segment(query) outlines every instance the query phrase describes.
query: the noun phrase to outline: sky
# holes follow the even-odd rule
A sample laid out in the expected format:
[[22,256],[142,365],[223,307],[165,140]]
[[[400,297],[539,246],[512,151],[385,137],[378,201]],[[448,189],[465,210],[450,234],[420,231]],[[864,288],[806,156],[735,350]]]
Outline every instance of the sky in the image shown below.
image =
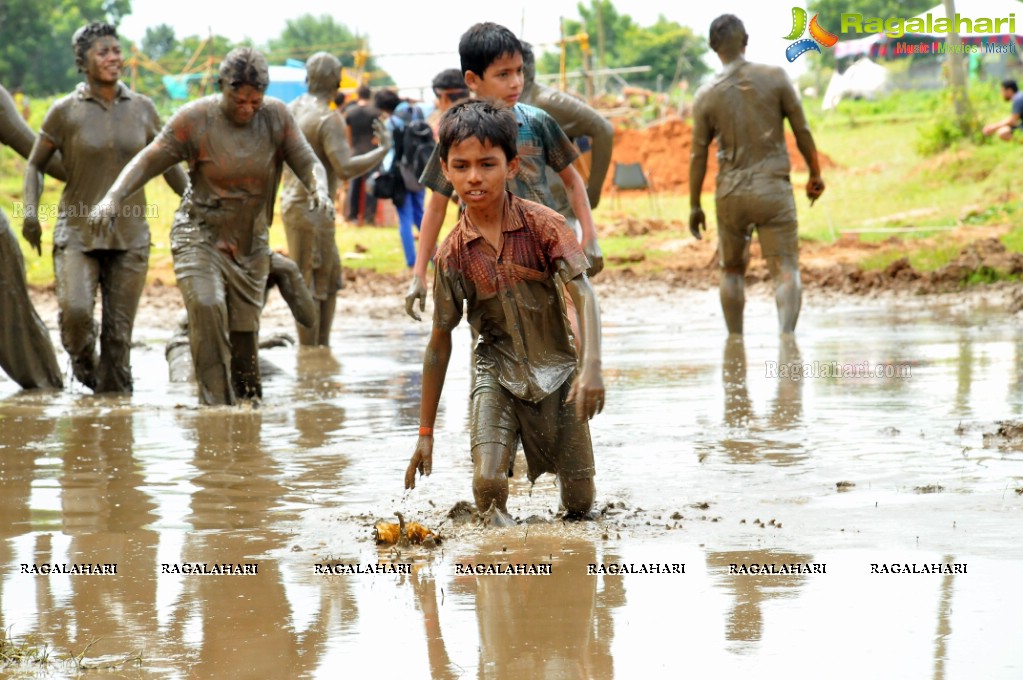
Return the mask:
[[[559,36],[559,17],[578,19],[577,0],[441,0],[435,3],[406,0],[392,0],[376,3],[339,2],[335,0],[291,0],[273,5],[262,4],[256,12],[249,3],[240,11],[238,3],[203,0],[132,0],[132,14],[123,19],[118,32],[125,37],[140,42],[146,28],[165,22],[174,28],[176,36],[205,35],[210,31],[236,41],[249,37],[258,45],[280,35],[287,20],[309,13],[318,16],[326,13],[360,35],[365,35],[380,67],[389,72],[401,89],[427,87],[435,74],[446,68],[458,68],[457,44],[460,36],[471,24],[489,20],[507,26],[521,38],[538,46],[548,44],[552,50]],[[788,42],[782,38],[791,30],[791,7],[806,4],[798,0],[744,0],[717,2],[650,0],[615,0],[617,11],[628,14],[642,27],[655,23],[660,13],[705,37],[710,23],[719,14],[734,13],[743,20],[750,35],[747,59],[784,66],[794,75],[802,71],[807,56],[790,66],[783,55]],[[706,61],[715,71],[721,66],[712,52]]]

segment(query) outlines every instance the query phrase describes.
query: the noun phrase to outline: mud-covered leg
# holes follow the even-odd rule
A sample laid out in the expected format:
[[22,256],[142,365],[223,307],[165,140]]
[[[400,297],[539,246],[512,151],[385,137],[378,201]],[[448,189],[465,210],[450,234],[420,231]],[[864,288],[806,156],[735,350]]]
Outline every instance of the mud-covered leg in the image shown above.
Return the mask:
[[133,388],[130,359],[130,354],[133,326],[144,285],[148,264],[149,248],[110,253],[101,268],[101,286],[103,305],[103,313],[100,342],[101,352],[98,376],[97,392],[131,393]]
[[64,248],[54,248],[54,267],[59,307],[59,323],[62,343],[72,360],[72,366],[74,377],[91,390],[97,388],[96,325],[93,318],[96,292],[99,281],[99,263],[97,259],[81,252]]
[[473,492],[477,508],[480,513],[486,513],[490,510],[488,522],[496,526],[512,526],[516,524],[507,511],[508,487],[508,465],[511,454],[508,447],[500,443],[482,443],[474,447],[472,454],[474,467],[473,478]]
[[336,294],[330,294],[326,299],[319,302],[319,323],[317,344],[326,347],[330,346],[330,334],[335,313],[336,305]]
[[729,334],[743,335],[743,322],[745,299],[744,289],[745,267],[739,268],[730,267],[722,269],[720,277],[720,300]]
[[178,286],[182,293],[188,316],[188,331],[195,375],[199,388],[200,402],[207,405],[234,404],[236,400],[230,377],[231,350],[225,294],[218,274],[212,272],[201,276],[178,277]]
[[233,386],[237,397],[244,399],[258,399],[262,397],[260,376],[258,360],[258,332],[236,332],[232,331],[230,335],[231,347],[231,373]]
[[595,485],[592,477],[581,479],[568,479],[565,475],[559,474],[559,480],[561,503],[565,510],[567,519],[583,519],[587,517],[593,506],[595,499]]
[[767,263],[775,288],[775,294],[779,323],[779,332],[783,334],[790,334],[794,333],[801,307],[801,280],[798,265],[798,256],[794,254],[768,257]]

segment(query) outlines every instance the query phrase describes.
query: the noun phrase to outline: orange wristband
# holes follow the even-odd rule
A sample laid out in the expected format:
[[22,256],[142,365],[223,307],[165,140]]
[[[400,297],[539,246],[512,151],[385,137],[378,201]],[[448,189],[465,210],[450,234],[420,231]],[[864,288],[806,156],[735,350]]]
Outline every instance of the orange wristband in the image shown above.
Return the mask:
[[419,436],[433,436],[433,428],[431,427],[420,426],[419,431]]

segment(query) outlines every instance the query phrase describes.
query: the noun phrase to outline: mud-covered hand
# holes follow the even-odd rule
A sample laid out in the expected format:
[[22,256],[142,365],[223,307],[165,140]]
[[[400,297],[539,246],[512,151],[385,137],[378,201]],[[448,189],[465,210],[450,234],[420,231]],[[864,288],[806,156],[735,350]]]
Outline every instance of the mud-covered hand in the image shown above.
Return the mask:
[[95,231],[105,228],[112,230],[114,226],[115,219],[119,209],[118,203],[112,198],[108,196],[103,198],[100,202],[94,205],[90,212],[88,219],[88,226]]
[[604,406],[605,391],[600,368],[596,367],[583,367],[573,383],[567,402],[575,402],[577,415],[581,419],[590,419],[596,414],[601,412]]
[[697,239],[702,239],[701,230],[705,232],[707,228],[705,214],[701,207],[696,206],[691,208],[689,219],[689,226],[691,234]]
[[385,122],[382,119],[378,118],[373,120],[372,125],[375,138],[376,137],[379,147],[387,150],[391,149],[393,142],[392,135]]
[[427,293],[426,287],[423,282],[417,274],[413,274],[413,278],[408,287],[405,297],[405,307],[407,314],[417,321],[422,321],[421,315],[415,309],[417,300],[419,304],[419,312],[424,312]]
[[587,271],[587,276],[592,279],[604,269],[604,260],[602,252],[596,238],[593,238],[583,243],[583,247],[584,253],[587,257],[590,265]]
[[22,230],[22,234],[25,239],[36,251],[38,255],[41,255],[41,242],[42,228],[37,216],[33,215],[24,217]]
[[806,194],[811,203],[811,204],[821,196],[825,189],[825,184],[823,180],[820,176],[811,176],[808,181],[806,187]]
[[310,211],[317,211],[329,214],[334,208],[333,200],[325,187],[318,187],[316,192],[310,195],[309,204]]
[[429,476],[432,471],[432,457],[433,439],[432,435],[420,435],[415,450],[405,473],[404,484],[406,490],[415,489],[415,484],[417,471],[424,476]]

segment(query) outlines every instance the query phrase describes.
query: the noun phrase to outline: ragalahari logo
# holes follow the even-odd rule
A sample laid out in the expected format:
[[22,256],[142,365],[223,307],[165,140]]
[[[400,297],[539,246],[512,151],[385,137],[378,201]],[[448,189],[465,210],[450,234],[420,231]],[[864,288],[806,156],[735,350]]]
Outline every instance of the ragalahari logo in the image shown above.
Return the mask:
[[801,37],[807,29],[807,12],[800,7],[792,7],[793,22],[792,31],[784,39],[789,40],[797,40],[786,48],[785,54],[789,62],[793,62],[801,55],[811,50],[822,54],[821,46],[832,48],[838,41],[838,36],[829,32],[821,27],[818,22],[819,15],[815,15],[809,23],[809,33],[811,38],[796,39]]

